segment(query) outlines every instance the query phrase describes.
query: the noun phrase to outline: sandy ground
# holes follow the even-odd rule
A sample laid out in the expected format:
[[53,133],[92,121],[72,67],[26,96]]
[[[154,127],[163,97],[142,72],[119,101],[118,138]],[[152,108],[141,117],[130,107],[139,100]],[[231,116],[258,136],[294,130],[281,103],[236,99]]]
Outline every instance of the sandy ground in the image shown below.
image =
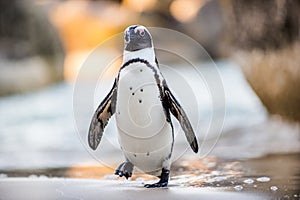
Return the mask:
[[215,188],[203,188],[183,187],[179,187],[171,182],[168,188],[158,189],[148,189],[144,188],[142,183],[138,181],[125,181],[76,179],[55,178],[35,179],[34,180],[27,178],[7,178],[0,181],[0,186],[1,200],[10,199],[29,199],[33,200],[37,199],[41,199],[45,200],[50,199],[115,199],[172,199],[220,199],[268,199],[267,196],[226,191],[222,191]]
[[13,199],[104,199],[180,199],[276,199],[300,199],[299,186],[299,162],[300,154],[291,154],[289,155],[274,155],[256,159],[244,160],[227,160],[211,157],[200,159],[193,157],[179,160],[172,165],[171,172],[171,176],[168,188],[158,189],[147,189],[142,186],[146,183],[151,183],[157,181],[157,178],[142,173],[135,170],[132,178],[126,180],[115,175],[113,168],[102,166],[76,166],[69,168],[0,171],[0,200]]

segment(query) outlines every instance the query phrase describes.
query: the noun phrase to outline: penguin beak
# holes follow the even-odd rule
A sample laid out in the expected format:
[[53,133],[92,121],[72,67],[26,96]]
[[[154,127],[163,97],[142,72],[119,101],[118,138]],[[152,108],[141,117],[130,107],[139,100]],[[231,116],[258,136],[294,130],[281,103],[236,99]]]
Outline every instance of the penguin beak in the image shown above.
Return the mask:
[[139,27],[137,26],[139,25],[134,25],[132,26],[131,26],[126,29],[124,38],[126,43],[129,43],[130,41],[131,40],[135,38],[136,38],[136,32],[135,28]]
[[128,44],[130,41],[130,33],[127,31],[125,31],[124,39],[126,44]]

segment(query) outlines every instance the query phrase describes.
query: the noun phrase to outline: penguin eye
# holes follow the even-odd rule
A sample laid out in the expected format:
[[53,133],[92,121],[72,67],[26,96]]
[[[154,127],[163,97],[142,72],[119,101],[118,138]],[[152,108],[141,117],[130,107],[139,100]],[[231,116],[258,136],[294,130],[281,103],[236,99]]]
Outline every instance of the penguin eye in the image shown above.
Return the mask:
[[143,37],[145,35],[145,31],[139,31],[139,35]]

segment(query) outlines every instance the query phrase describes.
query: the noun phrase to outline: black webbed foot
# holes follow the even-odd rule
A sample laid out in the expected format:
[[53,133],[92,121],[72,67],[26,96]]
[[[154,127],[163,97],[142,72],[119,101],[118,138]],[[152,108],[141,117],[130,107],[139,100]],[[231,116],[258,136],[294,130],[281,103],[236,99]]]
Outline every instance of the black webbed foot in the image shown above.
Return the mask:
[[169,178],[169,173],[170,171],[166,169],[163,168],[162,171],[160,178],[160,181],[156,183],[152,184],[145,184],[144,187],[149,188],[167,187]]
[[168,183],[168,181],[164,182],[159,181],[159,182],[152,184],[145,184],[144,187],[149,188],[156,188],[163,187],[167,187]]
[[116,175],[118,175],[120,177],[124,176],[127,179],[132,176],[133,166],[134,165],[130,162],[125,162],[121,164],[120,164],[118,168],[116,169],[115,174]]

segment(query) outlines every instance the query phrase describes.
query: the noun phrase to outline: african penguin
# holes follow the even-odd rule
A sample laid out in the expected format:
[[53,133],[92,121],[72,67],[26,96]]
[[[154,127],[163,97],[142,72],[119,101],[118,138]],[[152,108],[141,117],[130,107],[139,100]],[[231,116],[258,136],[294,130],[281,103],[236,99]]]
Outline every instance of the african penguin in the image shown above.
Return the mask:
[[138,25],[132,25],[127,28],[124,33],[124,44],[123,62],[112,88],[108,94],[96,110],[91,122],[88,135],[88,142],[90,147],[95,150],[99,144],[106,126],[111,116],[115,114],[118,133],[118,139],[126,161],[117,168],[115,174],[128,179],[132,174],[133,167],[135,166],[146,173],[158,176],[160,178],[159,182],[152,184],[147,184],[144,186],[148,188],[159,187],[166,187],[168,183],[171,163],[171,158],[174,142],[174,133],[170,113],[176,117],[180,124],[193,151],[198,153],[198,143],[192,127],[184,111],[169,89],[166,82],[159,69],[158,63],[155,54],[151,34],[144,26]]

